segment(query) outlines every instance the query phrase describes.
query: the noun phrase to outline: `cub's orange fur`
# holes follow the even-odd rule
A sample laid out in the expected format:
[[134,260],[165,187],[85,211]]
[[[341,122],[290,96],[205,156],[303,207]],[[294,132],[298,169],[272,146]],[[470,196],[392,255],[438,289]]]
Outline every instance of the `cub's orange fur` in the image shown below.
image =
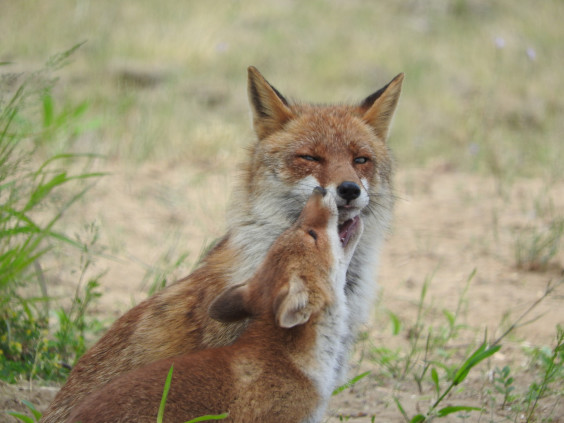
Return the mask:
[[316,188],[296,223],[276,240],[258,271],[246,284],[228,288],[210,306],[211,317],[228,322],[251,318],[247,329],[234,344],[159,361],[119,377],[89,397],[71,413],[68,423],[155,422],[165,379],[170,366],[174,366],[172,381],[165,408],[164,421],[181,423],[208,414],[230,413],[227,421],[240,423],[267,422],[319,422],[336,381],[336,375],[342,351],[348,311],[344,292],[349,261],[362,231],[362,222],[357,218],[346,243],[342,243],[337,232],[338,213],[334,198],[322,188]]
[[[390,125],[400,94],[403,75],[398,75],[388,84],[357,105],[326,106],[291,103],[269,84],[254,67],[248,69],[248,90],[257,140],[251,148],[241,181],[228,214],[228,231],[195,272],[133,308],[118,320],[100,340],[79,361],[42,419],[46,423],[58,423],[65,420],[71,409],[87,395],[123,373],[162,359],[208,348],[230,344],[241,334],[246,322],[223,323],[213,320],[208,314],[208,306],[227,287],[238,285],[254,274],[275,239],[295,222],[313,188],[320,185],[335,197],[339,213],[338,224],[339,236],[346,240],[350,235],[351,223],[360,218],[364,225],[364,233],[348,268],[346,290],[348,306],[355,311],[345,321],[350,335],[344,342],[350,347],[361,325],[367,318],[376,287],[374,272],[380,247],[387,232],[393,205],[392,182],[392,161],[386,142]],[[339,379],[343,381],[346,367],[341,366]],[[345,350],[341,362],[346,362]]]

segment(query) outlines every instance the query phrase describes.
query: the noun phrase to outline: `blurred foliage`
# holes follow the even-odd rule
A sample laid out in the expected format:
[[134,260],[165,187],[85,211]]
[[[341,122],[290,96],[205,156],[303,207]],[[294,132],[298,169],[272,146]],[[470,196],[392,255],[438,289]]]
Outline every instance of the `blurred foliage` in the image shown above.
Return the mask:
[[160,4],[145,0],[132,3],[77,0],[69,8],[66,2],[6,3],[0,18],[0,34],[6,47],[0,60],[34,61],[74,40],[87,40],[73,66],[61,76],[65,84],[73,87],[64,94],[77,103],[89,97],[93,109],[107,125],[101,125],[95,145],[87,136],[79,143],[83,149],[94,145],[97,151],[132,161],[162,159],[188,162],[195,166],[234,166],[252,136],[248,121],[245,89],[246,67],[253,63],[286,96],[306,101],[323,102],[358,101],[382,86],[399,72],[406,72],[406,81],[390,142],[401,166],[430,165],[492,173],[504,181],[520,175],[537,175],[553,178],[564,175],[562,134],[564,121],[559,118],[564,110],[561,43],[564,36],[562,1],[527,2],[467,0],[442,0],[394,2],[328,1],[172,1]]
[[[51,76],[52,72],[60,68],[79,45],[63,53],[52,57],[41,70],[23,74],[5,74],[0,83],[0,341],[0,379],[12,382],[25,378],[61,379],[67,375],[71,363],[84,352],[84,333],[87,327],[85,316],[88,304],[98,296],[96,277],[90,279],[81,287],[91,260],[82,261],[82,270],[76,294],[70,310],[58,304],[54,308],[48,293],[50,281],[41,264],[47,258],[55,246],[68,248],[79,253],[76,258],[89,256],[93,242],[89,244],[68,236],[56,228],[64,213],[84,196],[89,187],[85,182],[100,177],[101,173],[85,172],[74,173],[71,169],[82,160],[90,161],[93,156],[63,153],[44,156],[42,149],[57,149],[52,145],[59,139],[71,137],[76,133],[76,123],[86,109],[84,104],[59,114],[51,96],[54,80]],[[55,320],[50,312],[57,314]]]

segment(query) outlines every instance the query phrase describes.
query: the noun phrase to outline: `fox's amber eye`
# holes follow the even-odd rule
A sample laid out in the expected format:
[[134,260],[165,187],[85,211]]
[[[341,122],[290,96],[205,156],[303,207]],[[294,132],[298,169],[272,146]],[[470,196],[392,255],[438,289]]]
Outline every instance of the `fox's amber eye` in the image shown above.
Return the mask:
[[366,157],[358,157],[354,159],[354,163],[357,164],[364,164],[368,162],[370,160]]
[[301,155],[298,157],[307,161],[320,161],[318,157],[316,157],[309,155]]

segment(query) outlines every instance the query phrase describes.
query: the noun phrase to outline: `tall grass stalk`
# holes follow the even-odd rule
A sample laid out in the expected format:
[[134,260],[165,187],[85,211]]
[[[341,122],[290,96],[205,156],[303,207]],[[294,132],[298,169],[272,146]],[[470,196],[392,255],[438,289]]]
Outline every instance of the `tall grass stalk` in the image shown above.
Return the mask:
[[[45,144],[54,138],[68,137],[67,128],[72,127],[73,114],[68,115],[66,120],[61,116],[54,120],[54,106],[52,96],[46,108],[45,100],[55,82],[50,74],[67,63],[70,56],[81,45],[77,45],[49,59],[44,68],[36,72],[20,75],[2,75],[0,82],[0,330],[0,378],[12,382],[21,377],[61,378],[65,375],[60,362],[70,345],[55,344],[49,332],[50,304],[48,290],[49,281],[41,264],[54,247],[71,249],[78,252],[85,252],[88,246],[62,232],[58,226],[64,214],[83,197],[91,186],[86,182],[97,180],[103,173],[71,170],[84,161],[88,163],[99,156],[91,154],[56,153],[42,158],[49,146]],[[87,304],[94,296],[94,286],[90,285],[87,295],[88,301],[82,303],[79,313],[84,315]]]

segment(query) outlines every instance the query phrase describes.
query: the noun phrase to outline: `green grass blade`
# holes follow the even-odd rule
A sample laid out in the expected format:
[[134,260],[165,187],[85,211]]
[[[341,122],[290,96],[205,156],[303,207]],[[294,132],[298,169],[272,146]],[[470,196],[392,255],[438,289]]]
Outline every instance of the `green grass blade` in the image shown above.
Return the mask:
[[61,53],[56,54],[50,57],[46,63],[46,67],[52,70],[57,70],[63,67],[67,64],[67,60],[72,54],[86,43],[86,40],[76,44],[67,50]]
[[500,345],[489,347],[486,346],[486,342],[484,342],[465,362],[457,372],[454,378],[453,383],[455,386],[462,382],[467,376],[471,369],[485,359],[491,356],[497,352],[501,347]]
[[41,184],[33,191],[28,202],[24,208],[24,212],[29,211],[38,204],[45,198],[46,198],[55,187],[61,185],[67,181],[67,176],[66,172],[62,172],[52,177],[47,183]]
[[10,221],[12,219],[23,222],[30,226],[35,227],[33,228],[39,229],[39,226],[36,224],[24,213],[14,209],[15,208],[2,206],[0,210],[4,215],[1,216],[1,220],[2,222],[6,221]]
[[160,405],[159,408],[157,419],[157,423],[162,423],[163,421],[164,412],[166,401],[170,387],[173,371],[173,365],[171,365],[171,367],[167,376],[164,387]]
[[25,423],[34,423],[34,420],[30,417],[21,413],[15,412],[7,412],[5,413]]
[[222,413],[224,414],[216,415],[212,415],[202,416],[191,420],[184,423],[195,423],[203,421],[220,420],[222,420],[228,417],[230,415],[227,413]]
[[356,376],[351,379],[346,383],[345,384],[338,387],[333,391],[332,396],[334,396],[351,387],[359,381],[370,374],[372,372],[368,371]]
[[22,400],[22,402],[32,413],[37,421],[42,417],[42,413],[36,409],[36,407],[30,402],[26,400]]
[[431,376],[437,395],[441,394],[440,393],[440,389],[439,376],[437,370],[433,367],[431,370]]
[[[168,374],[165,383],[157,417],[157,423],[163,423],[164,412],[167,398],[170,389],[173,371],[173,366],[172,364]],[[195,423],[203,421],[220,420],[225,419],[228,415],[228,413],[217,415],[212,415],[202,416],[191,420],[185,423]]]
[[406,422],[407,423],[411,422],[405,410],[397,397],[394,396],[393,399],[398,409],[404,418]]
[[81,243],[69,238],[63,234],[61,233],[49,231],[48,233],[47,231],[47,235],[52,238],[57,239],[74,247],[81,249],[84,247]]
[[49,127],[53,124],[54,116],[54,104],[50,89],[48,89],[43,96],[42,100],[43,112],[43,130]]
[[104,158],[105,156],[100,154],[92,153],[82,153],[78,154],[70,153],[61,153],[50,157],[43,163],[35,173],[39,174],[43,172],[47,166],[53,162],[63,160],[75,160],[81,158],[95,159],[98,158]]
[[448,406],[438,410],[437,415],[439,417],[444,417],[450,414],[452,414],[461,411],[483,411],[482,408],[477,407],[465,406]]
[[399,318],[396,314],[390,311],[388,311],[388,316],[389,316],[392,323],[392,331],[393,335],[397,335],[400,333],[402,326],[401,320]]

